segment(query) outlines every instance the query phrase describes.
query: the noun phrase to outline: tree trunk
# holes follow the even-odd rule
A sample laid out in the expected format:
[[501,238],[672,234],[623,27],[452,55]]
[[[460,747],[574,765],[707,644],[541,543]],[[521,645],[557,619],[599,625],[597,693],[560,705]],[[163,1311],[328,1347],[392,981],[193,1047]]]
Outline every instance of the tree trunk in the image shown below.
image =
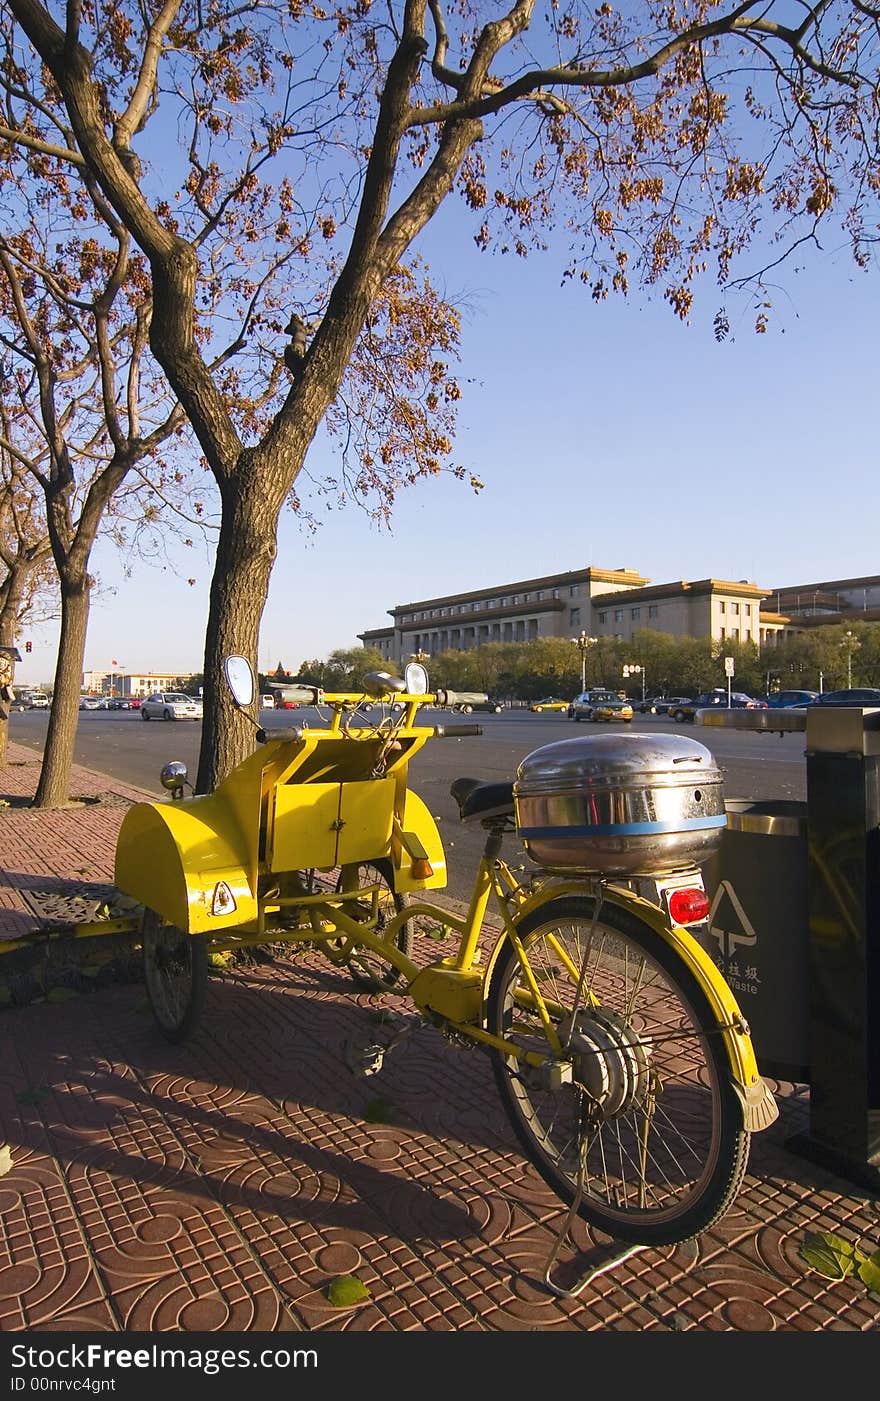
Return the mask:
[[[0,646],[15,648],[21,609],[27,575],[20,561],[16,561],[11,568],[4,586],[3,606],[0,610]],[[8,742],[8,708],[0,702],[0,765],[6,762]],[[14,663],[13,665],[13,686],[14,684]]]
[[[270,485],[254,470],[238,470],[222,489],[222,517],[211,588],[204,661],[204,715],[196,792],[208,793],[253,750],[255,729],[234,704],[224,679],[223,660],[230,654],[244,655],[251,663],[256,677],[259,629],[275,557],[278,517],[286,496],[277,491],[277,470]],[[257,696],[249,712],[256,718],[258,703]]]
[[65,805],[68,799],[79,703],[90,601],[91,582],[87,572],[64,573],[61,580],[61,629],[50,718],[39,783],[33,804],[36,808],[52,808]]

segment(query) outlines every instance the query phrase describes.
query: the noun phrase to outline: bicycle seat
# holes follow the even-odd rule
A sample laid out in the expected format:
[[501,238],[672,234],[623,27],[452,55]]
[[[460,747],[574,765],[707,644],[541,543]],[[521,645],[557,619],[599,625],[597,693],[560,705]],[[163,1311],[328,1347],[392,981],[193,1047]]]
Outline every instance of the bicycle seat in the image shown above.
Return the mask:
[[494,818],[512,818],[514,814],[513,789],[513,782],[490,783],[470,778],[459,778],[452,783],[450,790],[451,794],[458,804],[462,821],[477,820],[483,821]]
[[406,681],[382,671],[368,672],[362,679],[363,690],[366,694],[378,697],[390,692],[397,693],[406,691]]

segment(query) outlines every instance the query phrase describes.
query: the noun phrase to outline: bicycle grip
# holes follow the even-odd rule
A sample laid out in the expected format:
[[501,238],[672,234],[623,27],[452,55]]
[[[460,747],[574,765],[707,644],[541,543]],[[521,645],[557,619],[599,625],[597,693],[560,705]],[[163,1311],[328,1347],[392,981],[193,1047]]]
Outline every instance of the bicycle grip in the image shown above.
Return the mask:
[[437,703],[444,706],[451,706],[468,704],[473,705],[484,704],[488,699],[488,693],[463,693],[446,690],[439,690],[436,694]]
[[273,689],[275,696],[284,701],[290,701],[300,704],[313,705],[320,704],[323,698],[323,691],[321,687],[308,685],[274,685]]
[[433,733],[435,738],[450,737],[464,737],[479,736],[483,734],[483,727],[478,724],[454,724],[452,725],[443,725],[434,727]]
[[280,728],[261,728],[257,730],[256,736],[258,743],[264,744],[274,740],[302,740],[306,731],[301,727],[292,726]]

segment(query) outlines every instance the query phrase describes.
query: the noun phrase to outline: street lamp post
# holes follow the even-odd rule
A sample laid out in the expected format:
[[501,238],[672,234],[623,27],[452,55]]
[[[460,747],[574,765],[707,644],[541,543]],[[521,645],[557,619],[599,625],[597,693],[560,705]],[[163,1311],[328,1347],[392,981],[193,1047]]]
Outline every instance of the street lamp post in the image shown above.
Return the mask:
[[583,630],[578,637],[571,639],[579,649],[581,656],[581,691],[586,691],[586,657],[587,649],[598,642],[598,639],[587,635]]
[[840,644],[846,648],[847,658],[847,689],[852,689],[852,654],[860,645],[859,641],[855,636],[851,630],[846,630]]

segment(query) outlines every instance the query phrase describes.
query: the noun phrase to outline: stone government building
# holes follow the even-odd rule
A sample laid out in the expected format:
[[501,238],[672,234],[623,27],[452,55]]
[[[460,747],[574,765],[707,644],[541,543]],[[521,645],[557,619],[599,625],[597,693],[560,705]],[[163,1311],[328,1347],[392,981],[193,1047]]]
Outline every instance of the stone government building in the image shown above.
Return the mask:
[[448,649],[466,650],[493,642],[529,641],[542,637],[608,636],[627,641],[640,629],[650,628],[675,636],[753,642],[760,648],[774,644],[779,636],[834,623],[880,620],[880,575],[768,589],[746,580],[734,581],[712,578],[655,585],[635,570],[589,568],[403,604],[389,610],[393,625],[358,633],[362,645],[376,648],[387,662],[398,662],[419,651],[433,655]]

